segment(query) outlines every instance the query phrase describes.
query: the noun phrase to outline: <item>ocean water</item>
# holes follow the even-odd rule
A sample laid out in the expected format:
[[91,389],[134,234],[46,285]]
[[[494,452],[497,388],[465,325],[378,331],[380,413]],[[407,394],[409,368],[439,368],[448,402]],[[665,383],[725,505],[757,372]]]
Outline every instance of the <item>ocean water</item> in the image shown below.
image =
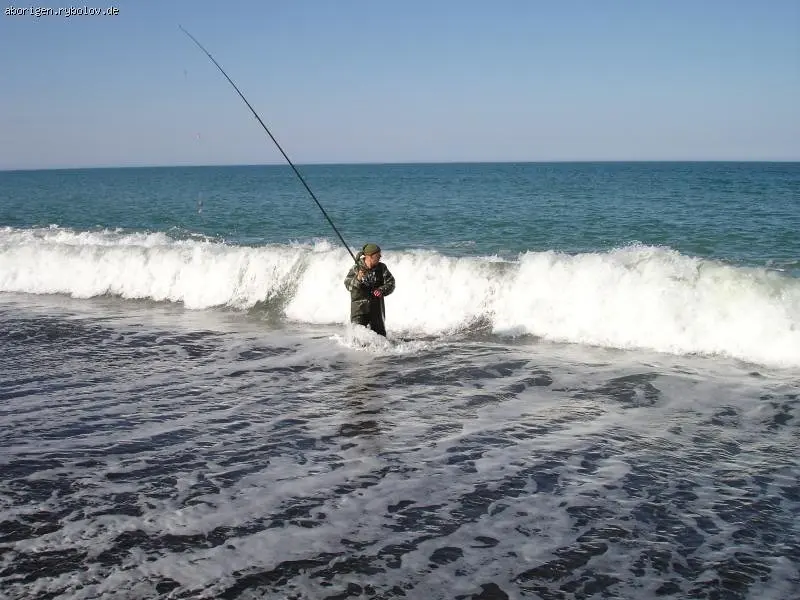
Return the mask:
[[350,301],[342,282],[351,259],[293,173],[285,166],[157,168],[0,172],[0,597],[21,598],[542,598],[800,598],[800,163],[556,163],[500,164],[303,166],[299,168],[352,249],[375,240],[397,281],[397,291],[386,299],[388,340],[346,323]]

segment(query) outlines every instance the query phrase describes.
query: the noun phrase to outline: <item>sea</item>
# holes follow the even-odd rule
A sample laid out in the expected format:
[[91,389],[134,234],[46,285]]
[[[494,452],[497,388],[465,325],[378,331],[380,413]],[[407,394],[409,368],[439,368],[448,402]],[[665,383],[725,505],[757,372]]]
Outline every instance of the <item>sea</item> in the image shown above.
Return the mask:
[[[82,169],[0,172],[0,597],[7,599],[453,599],[463,600],[625,598],[796,600],[800,597],[800,163],[648,162],[343,165],[285,165]],[[386,300],[387,339],[349,323],[349,295],[342,282],[359,247],[376,242],[398,286]]]

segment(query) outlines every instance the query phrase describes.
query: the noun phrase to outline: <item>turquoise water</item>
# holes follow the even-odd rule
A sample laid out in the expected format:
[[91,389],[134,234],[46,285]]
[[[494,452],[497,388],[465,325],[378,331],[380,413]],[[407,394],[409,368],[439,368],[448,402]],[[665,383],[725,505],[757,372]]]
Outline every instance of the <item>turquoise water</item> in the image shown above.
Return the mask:
[[[685,354],[723,355],[765,364],[800,366],[800,163],[583,163],[579,164],[454,164],[305,166],[301,172],[354,251],[368,240],[378,242],[399,286],[387,303],[387,325],[398,335],[438,336],[479,329],[498,335],[533,336],[551,341]],[[266,322],[334,326],[346,319],[347,299],[341,282],[352,260],[289,166],[237,167],[141,168],[0,173],[0,292],[67,295],[77,298],[114,297],[176,303],[191,309],[223,308],[262,314]]]
[[[512,255],[526,251],[562,250],[570,253],[606,250],[634,243],[669,247],[687,255],[716,258],[739,264],[783,268],[797,275],[800,257],[800,163],[557,163],[549,164],[456,164],[301,166],[300,171],[351,247],[373,239],[392,249],[427,248],[454,255]],[[148,168],[13,172],[0,172],[0,225],[21,228],[58,226],[80,230],[106,228],[133,231],[164,231],[175,237],[200,234],[232,243],[253,245],[325,238],[339,241],[288,166],[244,166],[232,167]]]

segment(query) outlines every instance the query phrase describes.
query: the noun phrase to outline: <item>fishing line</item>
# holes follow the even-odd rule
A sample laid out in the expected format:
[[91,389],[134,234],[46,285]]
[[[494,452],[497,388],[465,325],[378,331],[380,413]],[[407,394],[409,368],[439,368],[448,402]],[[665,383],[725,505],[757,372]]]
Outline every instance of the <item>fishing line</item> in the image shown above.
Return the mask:
[[179,27],[200,49],[212,62],[219,70],[235,90],[281,153],[329,223],[348,252],[353,260],[357,263],[356,258],[341,234],[303,177],[288,156],[261,118],[242,93],[220,65],[206,49],[196,38],[180,25]]

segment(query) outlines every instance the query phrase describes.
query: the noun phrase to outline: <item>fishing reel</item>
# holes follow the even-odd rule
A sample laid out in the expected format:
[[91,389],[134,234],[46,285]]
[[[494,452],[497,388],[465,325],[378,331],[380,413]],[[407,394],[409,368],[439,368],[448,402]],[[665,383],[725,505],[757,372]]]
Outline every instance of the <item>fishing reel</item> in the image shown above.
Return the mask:
[[361,280],[362,284],[368,288],[373,289],[377,284],[377,276],[375,272],[370,270],[365,273]]

